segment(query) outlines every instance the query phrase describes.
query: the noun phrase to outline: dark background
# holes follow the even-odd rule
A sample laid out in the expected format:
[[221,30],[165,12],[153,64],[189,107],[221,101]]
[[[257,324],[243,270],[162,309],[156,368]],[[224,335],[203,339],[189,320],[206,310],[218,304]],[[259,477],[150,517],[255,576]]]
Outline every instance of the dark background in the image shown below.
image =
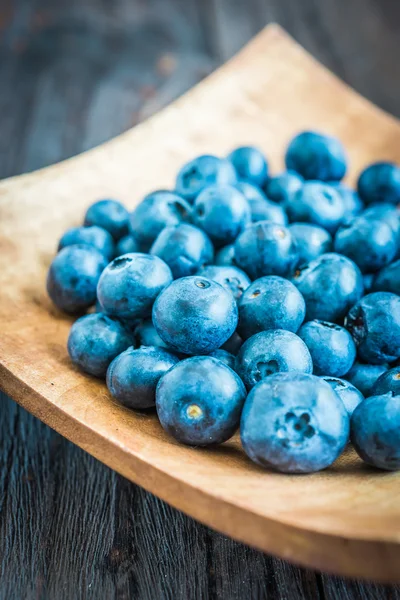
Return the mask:
[[[268,22],[276,21],[283,25],[299,42],[353,87],[388,111],[400,116],[400,2],[392,0],[0,0],[0,177],[11,176],[59,161],[111,138],[161,108],[227,59]],[[303,570],[257,552],[201,526],[108,469],[46,427],[6,397],[0,400],[0,600],[67,599],[203,600],[314,599],[400,599],[400,588],[353,583]]]

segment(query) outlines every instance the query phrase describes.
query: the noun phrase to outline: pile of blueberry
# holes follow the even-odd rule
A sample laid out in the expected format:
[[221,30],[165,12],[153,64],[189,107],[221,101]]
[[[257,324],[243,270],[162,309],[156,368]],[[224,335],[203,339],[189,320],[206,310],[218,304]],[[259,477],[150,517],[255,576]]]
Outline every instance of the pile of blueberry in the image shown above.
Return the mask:
[[302,132],[291,141],[285,155],[286,172],[271,177],[265,157],[256,147],[238,147],[226,159],[204,154],[183,166],[178,174],[174,191],[151,192],[130,214],[117,200],[102,200],[89,207],[82,226],[68,230],[59,241],[59,251],[48,270],[47,289],[52,301],[67,314],[82,315],[95,306],[95,311],[80,317],[71,327],[67,348],[74,365],[94,376],[106,379],[111,396],[128,408],[141,410],[155,407],[162,427],[181,443],[202,447],[227,441],[239,427],[245,453],[259,465],[288,473],[308,473],[328,467],[342,453],[350,439],[363,461],[389,471],[400,467],[400,167],[387,162],[371,164],[359,176],[356,191],[342,183],[348,161],[339,140],[314,132]]

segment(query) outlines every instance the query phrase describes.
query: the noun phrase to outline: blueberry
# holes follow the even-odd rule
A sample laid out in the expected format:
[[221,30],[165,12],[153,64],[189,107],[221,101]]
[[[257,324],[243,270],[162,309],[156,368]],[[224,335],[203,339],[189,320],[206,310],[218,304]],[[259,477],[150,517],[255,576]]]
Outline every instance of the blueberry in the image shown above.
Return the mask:
[[288,220],[285,210],[279,205],[267,200],[268,201],[250,201],[251,217],[252,222],[266,221],[270,221],[274,223],[287,226]]
[[186,224],[181,224],[173,227],[166,227],[159,235],[150,249],[150,253],[163,259],[169,266],[175,279],[196,273],[203,265],[212,262],[214,251],[212,243],[206,234],[200,229],[192,225]]
[[[374,277],[375,279],[375,275],[374,273],[370,273],[368,274],[363,274],[363,278],[364,292],[366,294],[371,292],[373,287]],[[393,291],[391,290],[384,290],[387,291]],[[373,290],[373,291],[377,291],[378,290]]]
[[353,189],[346,185],[341,182],[331,182],[331,184],[334,188],[340,195],[342,199],[344,205],[345,213],[345,218],[350,218],[359,214],[363,211],[364,205],[357,192]]
[[370,273],[375,272],[392,261],[397,252],[397,239],[395,234],[388,224],[383,221],[375,220],[370,220],[361,215],[352,219],[341,226],[336,235],[334,243],[334,247],[335,251],[352,259],[359,267],[363,273]]
[[151,319],[140,322],[135,328],[134,331],[134,335],[137,347],[158,347],[166,349],[169,349],[169,346],[161,339],[156,330],[153,324]]
[[356,361],[353,366],[346,376],[346,380],[350,381],[365,397],[371,396],[372,389],[374,384],[381,374],[388,370],[387,364],[380,365],[364,364]]
[[101,313],[94,313],[80,318],[72,325],[68,340],[68,351],[72,362],[85,372],[98,377],[105,377],[109,365],[115,357],[132,345],[133,341],[133,337],[124,327],[119,321],[112,319]]
[[310,352],[313,362],[314,370],[314,374],[319,375],[326,375],[340,377],[346,374],[351,368],[355,360],[356,354],[356,349],[354,341],[348,331],[344,328],[335,324],[323,321],[315,320],[306,323],[301,327],[298,333],[299,337],[304,341]]
[[335,233],[345,217],[345,209],[343,201],[339,192],[330,185],[314,181],[309,181],[304,184],[294,195],[289,198],[285,205],[288,217],[291,222],[306,222],[317,225],[325,229],[331,233]]
[[350,418],[355,409],[364,399],[363,394],[353,385],[346,380],[335,377],[327,376],[322,377],[331,387],[341,399],[348,413]]
[[130,227],[133,234],[138,242],[148,247],[153,243],[159,234],[165,227],[179,225],[180,223],[190,221],[191,217],[191,206],[181,197],[173,192],[161,190],[153,192],[146,196],[130,215]]
[[275,203],[268,200],[258,201],[251,200],[249,203],[251,211],[251,221],[255,223],[261,221],[270,221],[276,224],[285,225],[285,227],[288,223],[288,219],[285,210],[279,205]]
[[265,189],[268,198],[274,202],[284,205],[302,186],[304,182],[303,178],[297,173],[293,171],[286,171],[281,174],[271,178],[267,182]]
[[86,213],[84,221],[84,226],[91,226],[93,225],[101,227],[108,231],[116,241],[129,234],[129,214],[126,208],[119,202],[115,200],[105,199],[96,202],[90,206]]
[[286,213],[283,207],[269,200],[262,191],[261,189],[251,184],[244,182],[238,182],[235,187],[240,190],[247,200],[250,206],[251,216],[252,223],[264,220],[269,220],[279,224],[286,225],[288,221]]
[[245,452],[253,461],[262,466],[286,473],[308,473],[321,470],[332,464],[340,455],[346,446],[349,435],[349,418],[343,403],[338,396],[325,381],[312,375],[300,373],[278,373],[256,385],[247,397],[241,419],[240,429],[242,444]]
[[374,364],[380,364],[393,361],[400,357],[400,296],[387,292],[376,292],[364,296],[349,312],[345,321],[345,325],[353,337],[356,343],[359,357],[364,361]]
[[242,339],[237,332],[236,330],[232,335],[221,347],[221,349],[223,349],[230,353],[230,354],[237,355],[243,343]]
[[347,167],[347,161],[344,149],[340,141],[333,137],[310,131],[305,131],[295,136],[289,145],[286,152],[285,161],[287,169],[294,170],[307,180],[332,181],[339,181],[344,177]]
[[228,159],[220,158],[210,155],[202,155],[185,164],[179,172],[177,176],[176,185],[176,192],[189,202],[193,202],[200,192],[209,185],[217,184],[226,185],[232,185],[236,183],[237,179],[236,172],[232,164]]
[[234,355],[223,349],[218,349],[209,354],[209,356],[210,356],[221,361],[226,365],[233,370],[235,369],[235,355]]
[[369,220],[378,220],[383,221],[388,224],[393,231],[396,237],[399,248],[400,246],[400,213],[399,209],[391,204],[387,203],[376,204],[370,205],[367,209],[363,211],[362,216]]
[[235,250],[235,263],[241,268],[253,279],[268,275],[291,276],[298,261],[298,254],[296,245],[289,230],[283,226],[272,223],[268,221],[261,221],[248,226],[237,239],[234,246]]
[[384,470],[400,470],[400,396],[394,396],[390,393],[382,395],[369,397],[356,408],[351,418],[351,440],[359,456],[368,464]]
[[268,276],[255,280],[244,293],[239,304],[239,320],[238,331],[242,338],[246,339],[260,331],[275,329],[283,329],[296,333],[303,322],[305,315],[305,303],[300,291],[289,281],[277,276]]
[[279,372],[287,372],[292,371],[312,373],[313,367],[310,352],[302,340],[294,333],[282,330],[271,330],[258,333],[248,339],[242,346],[236,358],[236,370],[249,390],[263,379]]
[[262,189],[256,185],[248,182],[249,181],[239,181],[233,186],[240,191],[249,203],[254,202],[268,201],[267,197]]
[[304,297],[306,304],[306,320],[318,319],[333,322],[341,322],[350,309],[361,297],[363,293],[363,282],[362,275],[355,263],[343,256],[333,253],[326,253],[313,261],[297,270],[292,280]]
[[108,262],[115,256],[115,248],[114,241],[110,233],[101,227],[95,226],[89,226],[87,227],[76,227],[68,229],[63,235],[59,241],[58,250],[61,250],[66,247],[77,244],[82,245],[87,245],[95,248],[104,255]]
[[165,373],[179,362],[178,358],[164,349],[153,347],[144,347],[137,349],[130,347],[115,358],[109,366],[107,372],[107,386],[111,394],[118,402],[131,409],[146,409],[155,406],[155,395],[158,382]]
[[379,162],[370,165],[361,173],[358,182],[358,192],[362,200],[367,204],[383,202],[397,205],[400,201],[400,168],[395,164],[388,162]]
[[394,395],[400,395],[400,367],[398,366],[385,372],[377,379],[372,388],[371,395],[376,396],[388,393],[390,392]]
[[159,381],[156,392],[156,404],[158,416],[163,427],[168,433],[184,444],[199,446],[205,446],[222,443],[230,438],[235,432],[239,426],[241,413],[246,396],[246,391],[242,382],[235,372],[219,360],[208,356],[200,356],[187,359],[179,363],[164,375]]
[[214,261],[216,265],[221,266],[235,266],[234,251],[234,244],[228,245],[220,249],[215,255]]
[[240,269],[234,266],[219,266],[211,265],[203,268],[197,274],[202,277],[215,281],[232,293],[236,301],[238,302],[242,296],[244,291],[248,288],[251,282],[247,275]]
[[305,223],[292,223],[288,228],[292,235],[296,243],[299,256],[298,264],[301,265],[305,264],[315,259],[322,254],[329,252],[332,247],[332,237],[325,229],[316,225]]
[[158,257],[140,253],[129,253],[113,260],[103,272],[98,284],[97,291],[99,301],[105,313],[120,318],[134,319],[139,317],[144,318],[151,314],[152,306],[159,293],[172,282],[172,273],[167,264]]
[[132,234],[125,236],[118,241],[116,245],[116,249],[115,253],[116,257],[129,253],[136,252],[140,251],[140,246],[136,239],[135,239]]
[[260,187],[263,187],[267,180],[268,176],[268,166],[264,154],[257,148],[250,146],[242,146],[244,147],[239,147],[229,154],[228,158],[232,163],[236,171],[237,176],[239,180],[251,183]]
[[385,267],[377,274],[372,283],[372,287],[373,291],[382,291],[391,292],[400,295],[400,259],[390,264]]
[[[142,319],[136,318],[128,319],[130,318],[118,318],[118,320],[132,336],[132,338],[135,342],[134,346],[137,346],[136,342],[135,333],[137,327],[143,322]],[[97,311],[97,305],[96,307],[96,311],[94,312],[103,312],[99,303],[98,304],[99,308]]]
[[207,354],[218,348],[227,341],[236,329],[238,318],[237,306],[233,295],[216,282],[199,276],[181,278],[175,281],[158,296],[153,308],[153,323],[160,337],[172,348],[179,352],[187,354]]
[[250,206],[243,194],[235,186],[221,185],[212,185],[203,190],[197,197],[194,203],[193,212],[193,221],[197,226],[205,231],[213,242],[218,246],[225,245],[233,242],[251,220]]
[[72,245],[61,250],[53,260],[50,266],[47,277],[47,291],[51,299],[58,308],[70,314],[78,314],[85,311],[96,302],[96,288],[101,274],[107,265],[107,261],[103,254],[90,245]]

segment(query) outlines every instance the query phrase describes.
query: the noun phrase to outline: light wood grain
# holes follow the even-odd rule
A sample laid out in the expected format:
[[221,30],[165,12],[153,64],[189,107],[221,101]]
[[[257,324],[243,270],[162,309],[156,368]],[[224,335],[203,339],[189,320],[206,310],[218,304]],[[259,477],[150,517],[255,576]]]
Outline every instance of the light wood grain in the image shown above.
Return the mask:
[[0,191],[0,384],[3,390],[46,423],[125,476],[199,520],[231,536],[289,560],[336,573],[389,581],[400,581],[400,524],[399,479],[396,474],[375,472],[362,464],[351,450],[326,472],[310,476],[290,477],[263,471],[246,460],[237,438],[215,450],[195,450],[178,445],[162,431],[154,416],[135,414],[114,404],[103,384],[76,371],[69,362],[66,350],[66,341],[71,321],[56,310],[45,295],[45,274],[62,230],[81,221],[85,208],[98,197],[116,196],[132,207],[151,189],[173,185],[174,176],[181,163],[201,152],[224,154],[237,144],[254,143],[265,149],[274,171],[282,168],[282,153],[290,137],[301,128],[318,128],[338,135],[349,148],[351,163],[350,182],[362,166],[377,158],[400,160],[399,123],[355,94],[314,61],[277,27],[268,27],[229,63],[157,116],[99,148],[49,168],[2,182]]

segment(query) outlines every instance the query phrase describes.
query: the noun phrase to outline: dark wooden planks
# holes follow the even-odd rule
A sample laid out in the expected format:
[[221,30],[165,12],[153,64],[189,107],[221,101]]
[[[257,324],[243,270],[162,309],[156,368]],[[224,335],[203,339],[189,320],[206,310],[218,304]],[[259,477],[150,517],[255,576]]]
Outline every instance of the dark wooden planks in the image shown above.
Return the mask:
[[[327,0],[166,0],[3,0],[0,4],[0,178],[58,161],[115,136],[178,96],[232,54],[269,21],[278,21],[316,56],[357,89],[388,110],[398,114],[400,8],[395,0],[354,0],[350,3]],[[238,600],[247,599],[399,599],[399,588],[350,582],[300,569],[246,547],[203,527],[106,468],[2,396],[0,400],[0,599],[44,599],[203,599]]]
[[258,31],[268,22],[277,21],[297,40],[317,58],[361,93],[383,108],[399,116],[400,67],[399,58],[400,8],[397,0],[383,0],[379,2],[372,0],[354,0],[350,2],[330,0],[254,0],[243,2],[239,0],[206,0],[202,3],[205,22],[212,38],[211,46],[216,53],[220,61],[226,60],[247,41],[252,32]]
[[71,2],[60,0],[54,5],[45,2],[24,0],[12,2],[8,1],[9,7],[0,11],[12,15],[0,41],[0,145],[0,176],[4,177],[40,167],[65,158],[115,136],[184,92],[212,69],[214,63],[202,49],[202,32],[196,24],[197,12],[192,2],[176,3],[157,1],[150,3],[130,3],[124,0],[100,6],[95,2]]
[[89,599],[102,598],[179,599],[186,600],[208,598],[234,599],[251,598],[284,598],[303,599],[319,596],[315,575],[264,555],[207,529],[121,477],[67,441],[20,408],[11,400],[1,395],[0,437],[6,441],[0,455],[0,599],[21,598],[54,598]]

